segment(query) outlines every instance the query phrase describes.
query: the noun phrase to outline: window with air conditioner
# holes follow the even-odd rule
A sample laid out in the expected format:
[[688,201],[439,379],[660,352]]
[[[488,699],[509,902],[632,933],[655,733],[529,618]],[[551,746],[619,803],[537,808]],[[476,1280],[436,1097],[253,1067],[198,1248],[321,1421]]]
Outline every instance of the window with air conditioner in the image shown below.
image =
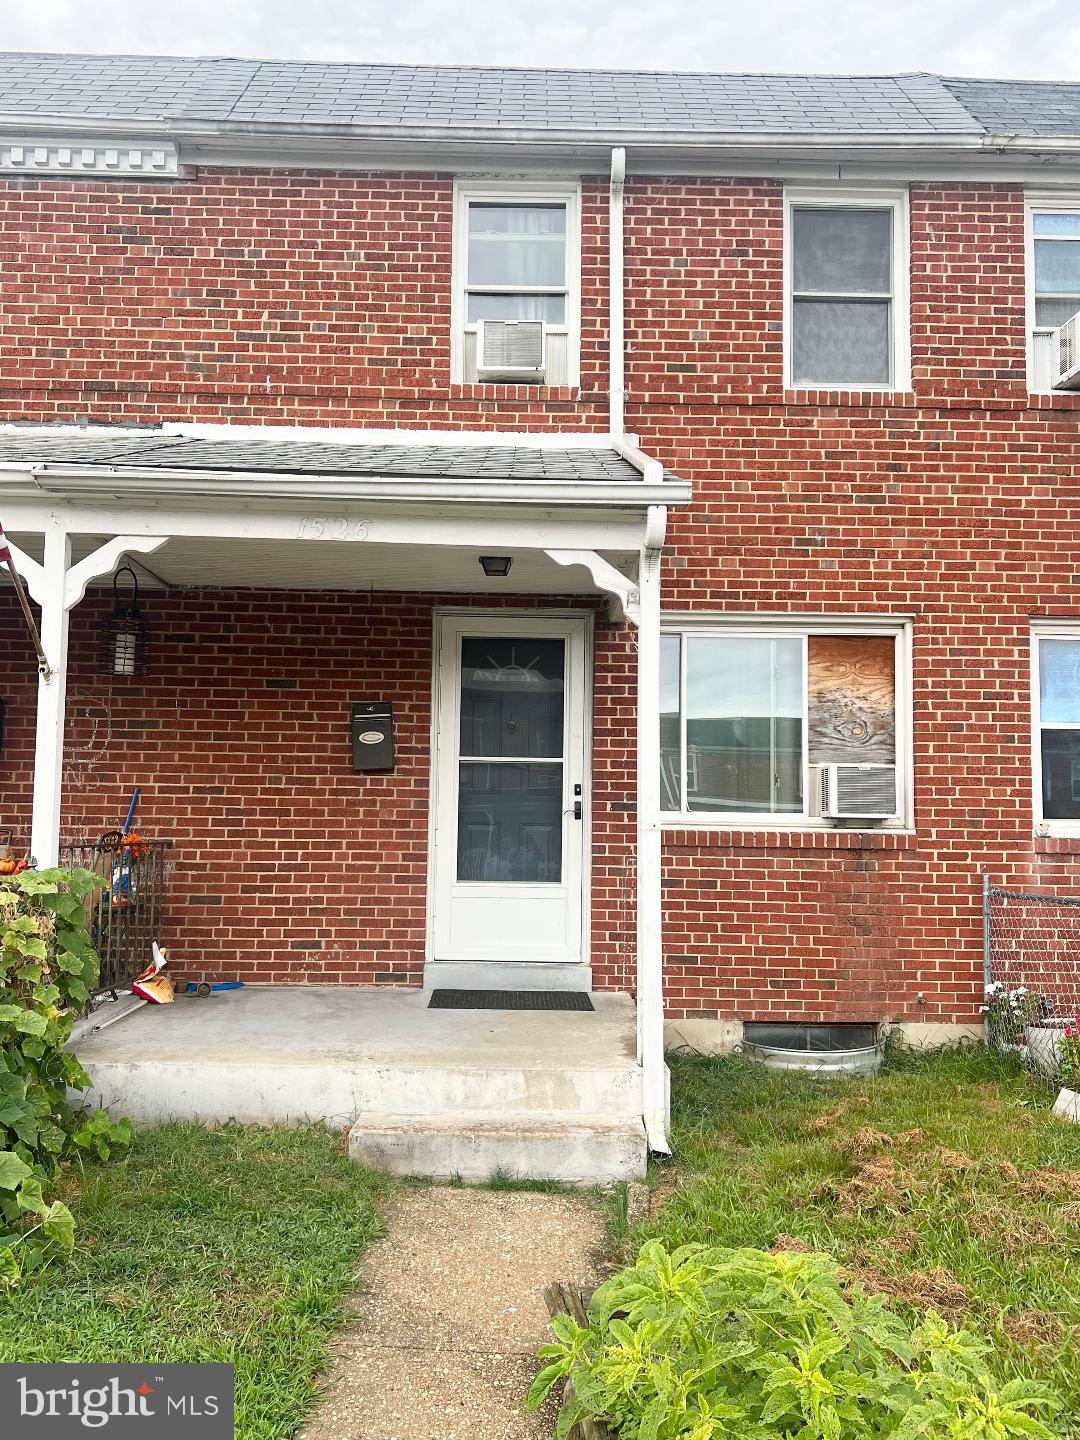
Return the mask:
[[835,388],[890,391],[907,389],[910,384],[907,205],[905,195],[897,192],[837,191],[788,191],[786,199],[785,367],[788,388]]
[[1080,197],[1060,197],[1029,201],[1028,212],[1028,304],[1030,333],[1029,356],[1029,386],[1034,393],[1047,393],[1053,390],[1057,357],[1054,350],[1058,330],[1080,312]]
[[661,808],[670,823],[823,828],[847,825],[909,827],[912,818],[909,708],[910,636],[907,621],[847,622],[827,617],[798,623],[692,619],[665,622],[661,645]]
[[1032,690],[1034,809],[1036,827],[1051,833],[1080,834],[1080,623],[1048,622],[1034,629]]
[[499,187],[461,184],[456,192],[452,366],[454,379],[467,383],[513,381],[546,385],[569,385],[578,383],[579,335],[579,199],[577,189],[530,185]]

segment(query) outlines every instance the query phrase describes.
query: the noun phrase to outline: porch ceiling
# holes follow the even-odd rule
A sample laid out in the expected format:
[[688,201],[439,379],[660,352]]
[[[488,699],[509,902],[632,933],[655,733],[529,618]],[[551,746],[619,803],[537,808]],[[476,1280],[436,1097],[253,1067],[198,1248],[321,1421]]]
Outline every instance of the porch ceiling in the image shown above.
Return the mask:
[[[485,576],[478,559],[484,547],[364,543],[358,546],[331,541],[270,541],[174,537],[151,556],[130,558],[142,589],[181,588],[235,588],[453,593],[568,595],[601,593],[586,566],[558,564],[540,549],[506,547],[497,552],[511,555],[511,571],[505,579]],[[42,535],[11,531],[10,538],[37,561],[44,559]],[[72,563],[95,551],[108,536],[72,536]],[[631,576],[634,567],[625,554],[610,553],[610,562]],[[90,590],[111,585],[111,576],[92,583]],[[0,568],[0,590],[9,582],[6,569]]]

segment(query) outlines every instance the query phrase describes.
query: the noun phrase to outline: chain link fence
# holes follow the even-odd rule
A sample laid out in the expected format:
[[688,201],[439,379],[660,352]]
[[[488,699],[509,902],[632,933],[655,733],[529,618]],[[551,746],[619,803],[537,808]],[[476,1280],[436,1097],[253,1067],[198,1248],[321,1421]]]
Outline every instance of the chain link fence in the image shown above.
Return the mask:
[[1005,889],[994,885],[989,875],[983,875],[985,1010],[988,1043],[1018,1055],[1036,1072],[1055,1085],[1070,1079],[1074,1088],[1079,1078],[1067,1073],[1072,1045],[1066,1031],[1076,1029],[1080,1012],[1080,896],[1065,896]]

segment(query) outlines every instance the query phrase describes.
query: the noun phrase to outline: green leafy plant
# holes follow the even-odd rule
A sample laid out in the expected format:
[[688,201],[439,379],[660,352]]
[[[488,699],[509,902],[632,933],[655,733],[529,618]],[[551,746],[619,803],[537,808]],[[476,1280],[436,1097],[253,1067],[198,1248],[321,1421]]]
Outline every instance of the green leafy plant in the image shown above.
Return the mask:
[[1071,1090],[1080,1090],[1080,1013],[1064,1029],[1060,1043],[1060,1066],[1062,1085]]
[[604,1419],[622,1440],[707,1440],[727,1436],[748,1440],[857,1440],[905,1440],[1054,1439],[1042,1417],[1052,1417],[1060,1403],[1050,1389],[1032,1380],[996,1381],[986,1364],[989,1343],[966,1330],[954,1330],[934,1311],[915,1326],[845,1281],[839,1266],[827,1255],[687,1245],[670,1253],[655,1240],[642,1248],[637,1262],[600,1287],[590,1304],[588,1329],[561,1315],[553,1323],[556,1340],[539,1351],[543,1364],[528,1394],[528,1407],[536,1410],[557,1380],[573,1381],[559,1418],[558,1440],[583,1418]]
[[74,1055],[66,1050],[75,1017],[88,998],[98,975],[98,961],[84,925],[84,900],[102,881],[88,870],[27,870],[0,878],[0,1288],[10,1288],[26,1273],[73,1246],[73,1219],[61,1201],[48,1201],[44,1193],[66,1156],[89,1153],[106,1160],[113,1146],[130,1143],[134,1133],[129,1121],[114,1122],[100,1111],[84,1118],[70,1103],[67,1092],[87,1088],[91,1082]]

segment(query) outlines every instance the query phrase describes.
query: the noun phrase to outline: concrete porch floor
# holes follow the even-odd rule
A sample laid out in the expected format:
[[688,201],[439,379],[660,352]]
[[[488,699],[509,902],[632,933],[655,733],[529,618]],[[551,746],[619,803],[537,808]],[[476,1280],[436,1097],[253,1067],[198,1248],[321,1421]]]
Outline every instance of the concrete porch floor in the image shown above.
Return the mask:
[[315,1120],[350,1129],[350,1151],[358,1159],[399,1173],[485,1179],[496,1170],[523,1176],[584,1181],[622,1179],[642,1172],[645,1160],[640,1067],[636,1064],[636,1011],[629,995],[595,994],[595,1012],[432,1011],[420,990],[325,986],[251,987],[200,998],[179,997],[171,1006],[145,1006],[126,1018],[75,1041],[73,1048],[94,1082],[88,1101],[145,1125],[175,1119],[271,1124]]

